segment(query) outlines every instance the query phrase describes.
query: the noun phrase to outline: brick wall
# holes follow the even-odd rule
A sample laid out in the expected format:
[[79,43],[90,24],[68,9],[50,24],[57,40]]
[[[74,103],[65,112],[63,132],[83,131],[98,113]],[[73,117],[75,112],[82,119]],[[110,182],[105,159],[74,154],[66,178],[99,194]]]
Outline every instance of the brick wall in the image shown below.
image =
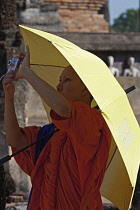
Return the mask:
[[106,0],[57,0],[59,1],[53,0],[42,0],[45,2],[53,2],[58,4],[60,6],[59,7],[58,11],[61,18],[61,21],[64,27],[64,30],[70,32],[90,32],[105,33],[109,32],[109,25],[108,21],[106,21],[104,12],[103,11],[105,10],[101,10],[108,4],[108,1]]

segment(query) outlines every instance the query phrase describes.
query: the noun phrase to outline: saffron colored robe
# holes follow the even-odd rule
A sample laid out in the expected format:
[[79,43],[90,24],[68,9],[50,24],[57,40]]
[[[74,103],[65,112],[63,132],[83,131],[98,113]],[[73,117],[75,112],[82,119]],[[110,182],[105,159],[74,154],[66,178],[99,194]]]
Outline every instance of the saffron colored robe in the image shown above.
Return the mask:
[[[28,208],[30,210],[101,210],[103,209],[99,190],[104,176],[111,140],[111,135],[107,125],[99,111],[79,101],[77,102],[70,102],[72,110],[72,117],[69,119],[63,119],[51,110],[51,117],[53,122],[60,130],[53,135],[41,152],[36,164],[34,163],[36,146],[32,146],[29,151],[25,151],[15,156],[17,162],[24,172],[30,176],[33,188],[31,199]],[[22,129],[27,136],[29,144],[36,140],[40,128],[35,126],[27,127]],[[15,148],[12,148],[14,153],[19,150]]]

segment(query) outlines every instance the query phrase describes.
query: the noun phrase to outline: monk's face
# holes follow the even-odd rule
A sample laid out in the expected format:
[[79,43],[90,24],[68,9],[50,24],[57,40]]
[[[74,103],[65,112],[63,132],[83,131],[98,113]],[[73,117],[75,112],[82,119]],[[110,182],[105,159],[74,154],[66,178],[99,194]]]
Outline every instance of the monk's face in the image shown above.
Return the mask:
[[85,86],[77,74],[71,66],[69,66],[65,68],[60,77],[60,81],[58,85],[57,86],[57,90],[66,98],[72,101],[81,101],[82,97],[83,97],[85,88],[86,88]]

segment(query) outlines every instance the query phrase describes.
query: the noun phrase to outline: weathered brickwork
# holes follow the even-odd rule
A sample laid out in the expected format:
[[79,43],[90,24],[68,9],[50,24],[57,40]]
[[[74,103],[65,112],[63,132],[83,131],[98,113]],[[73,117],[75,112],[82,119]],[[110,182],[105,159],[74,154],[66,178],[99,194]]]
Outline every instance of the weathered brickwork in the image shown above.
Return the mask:
[[[72,32],[98,32],[103,33],[108,32],[108,24],[104,19],[103,15],[99,15],[95,12],[97,11],[90,13],[92,12],[86,11],[88,10],[84,11],[80,10],[72,11],[61,10],[59,13],[62,18],[62,22],[65,28],[65,31]],[[73,19],[72,17],[73,15]]]
[[44,0],[44,2],[54,2],[58,4],[59,6],[58,12],[61,18],[62,25],[64,26],[64,31],[73,32],[95,32],[104,33],[109,32],[109,26],[108,21],[105,20],[105,17],[103,13],[102,15],[102,8],[108,3],[107,0],[62,0],[58,1],[54,0],[48,1],[49,0]]
[[105,4],[107,3],[107,0],[56,0],[58,1],[54,0],[42,0],[45,2],[54,2],[58,3],[58,5],[60,6],[60,10],[61,9],[77,10],[75,9],[79,10],[90,10],[99,11],[104,5]]

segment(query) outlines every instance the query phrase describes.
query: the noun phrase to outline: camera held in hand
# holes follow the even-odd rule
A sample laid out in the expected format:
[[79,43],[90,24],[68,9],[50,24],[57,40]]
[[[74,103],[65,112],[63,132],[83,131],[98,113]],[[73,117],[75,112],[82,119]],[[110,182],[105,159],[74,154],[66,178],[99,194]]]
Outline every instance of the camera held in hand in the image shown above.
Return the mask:
[[16,58],[12,58],[12,59],[8,61],[8,71],[6,72],[12,71],[10,70],[17,71],[18,69],[20,64],[20,60]]
[[[11,70],[17,72],[21,63],[21,61],[20,60],[16,58],[12,58],[12,59],[8,61],[8,71],[6,72],[10,72]],[[0,81],[2,81],[2,80],[6,74],[5,74],[0,77]]]

